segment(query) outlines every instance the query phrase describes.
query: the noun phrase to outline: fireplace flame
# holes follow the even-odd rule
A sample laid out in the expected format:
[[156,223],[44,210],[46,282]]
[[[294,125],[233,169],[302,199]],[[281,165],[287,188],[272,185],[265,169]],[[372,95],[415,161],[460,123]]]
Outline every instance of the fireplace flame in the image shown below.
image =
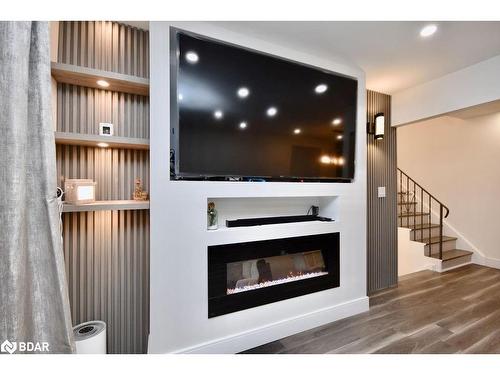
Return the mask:
[[251,285],[246,285],[242,287],[232,288],[227,288],[227,293],[228,295],[267,287],[286,283],[298,281],[311,278],[327,275],[329,273],[323,271],[319,272],[315,272],[305,273],[300,272],[294,275],[292,271],[286,277],[270,281],[266,281],[258,283]]

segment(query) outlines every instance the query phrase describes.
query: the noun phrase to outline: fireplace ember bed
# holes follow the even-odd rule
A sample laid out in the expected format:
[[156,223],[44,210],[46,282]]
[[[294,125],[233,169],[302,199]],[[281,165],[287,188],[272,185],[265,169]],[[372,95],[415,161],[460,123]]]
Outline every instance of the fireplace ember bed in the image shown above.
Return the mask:
[[270,303],[332,288],[338,287],[340,278],[339,241],[339,233],[325,234],[259,241],[212,246],[208,246],[208,317],[210,318]]

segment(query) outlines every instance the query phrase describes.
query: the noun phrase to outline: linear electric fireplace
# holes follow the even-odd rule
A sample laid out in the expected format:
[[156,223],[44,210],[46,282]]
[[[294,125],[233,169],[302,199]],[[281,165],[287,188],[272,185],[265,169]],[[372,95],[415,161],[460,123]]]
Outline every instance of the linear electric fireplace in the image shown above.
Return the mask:
[[332,288],[339,287],[339,233],[325,234],[251,242],[212,246],[208,246],[208,314],[209,318],[315,292]]

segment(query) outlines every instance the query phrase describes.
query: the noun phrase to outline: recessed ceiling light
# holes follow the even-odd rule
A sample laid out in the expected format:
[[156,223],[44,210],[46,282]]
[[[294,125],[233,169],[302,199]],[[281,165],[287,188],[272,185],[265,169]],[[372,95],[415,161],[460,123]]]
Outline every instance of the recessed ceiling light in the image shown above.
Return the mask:
[[107,143],[101,142],[96,144],[98,145],[96,146],[103,148],[105,148],[109,146],[109,144]]
[[183,100],[183,95],[182,94],[178,94],[178,100],[181,101]]
[[332,121],[332,125],[336,126],[341,124],[342,123],[342,119],[340,118],[336,118]]
[[421,37],[428,37],[434,34],[437,30],[437,26],[434,24],[431,24],[427,25],[421,29],[420,34]]
[[192,51],[188,51],[185,55],[186,60],[190,63],[193,64],[197,63],[199,60],[198,54],[196,52]]
[[218,110],[214,111],[214,117],[217,119],[222,119],[223,117],[223,112],[221,110]]
[[315,91],[317,94],[321,94],[327,91],[328,86],[325,84],[320,84],[315,87]]
[[337,140],[342,140],[343,138],[343,136],[341,135],[337,135],[336,139],[337,137]]
[[247,123],[245,122],[241,122],[239,125],[240,128],[243,129],[247,128]]
[[275,107],[271,107],[269,108],[268,108],[266,112],[267,116],[272,117],[276,115],[277,113],[277,108]]
[[110,85],[107,81],[103,80],[99,80],[96,82],[99,86],[104,87],[109,87]]
[[296,128],[295,130],[294,128],[294,134],[300,134],[301,133],[301,129],[300,128]]
[[249,94],[250,92],[248,88],[244,87],[240,87],[237,92],[237,95],[241,98],[246,98]]

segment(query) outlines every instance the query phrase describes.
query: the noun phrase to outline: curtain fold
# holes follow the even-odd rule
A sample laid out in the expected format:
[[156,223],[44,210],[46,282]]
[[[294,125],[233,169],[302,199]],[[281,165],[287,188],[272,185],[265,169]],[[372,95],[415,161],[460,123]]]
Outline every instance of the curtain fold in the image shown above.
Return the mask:
[[[54,134],[51,118],[51,94],[49,26],[47,22],[0,22],[0,226],[0,341],[46,343],[50,353],[74,353],[74,344],[59,221],[59,214],[56,196],[56,168]],[[20,352],[18,344],[16,353]]]

